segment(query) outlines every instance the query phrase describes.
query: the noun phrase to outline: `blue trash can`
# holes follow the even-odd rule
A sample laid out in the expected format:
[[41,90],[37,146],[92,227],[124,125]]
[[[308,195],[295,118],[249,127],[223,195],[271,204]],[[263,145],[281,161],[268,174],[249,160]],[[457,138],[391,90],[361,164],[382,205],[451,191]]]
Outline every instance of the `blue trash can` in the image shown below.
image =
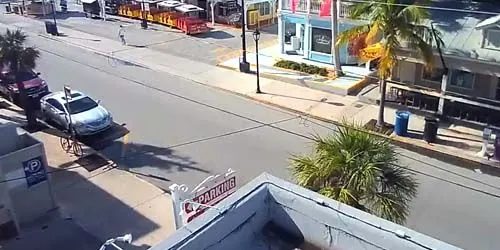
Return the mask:
[[407,136],[409,118],[411,113],[407,111],[396,111],[396,117],[394,129],[395,134],[399,136]]

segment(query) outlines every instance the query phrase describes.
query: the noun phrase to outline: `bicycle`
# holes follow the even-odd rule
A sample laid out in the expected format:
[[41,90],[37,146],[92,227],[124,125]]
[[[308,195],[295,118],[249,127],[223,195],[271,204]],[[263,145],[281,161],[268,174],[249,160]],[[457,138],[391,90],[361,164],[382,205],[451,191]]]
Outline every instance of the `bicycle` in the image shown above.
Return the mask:
[[82,145],[76,140],[74,132],[72,133],[65,133],[65,136],[60,137],[60,144],[62,148],[66,153],[70,153],[78,157],[82,156],[83,152]]

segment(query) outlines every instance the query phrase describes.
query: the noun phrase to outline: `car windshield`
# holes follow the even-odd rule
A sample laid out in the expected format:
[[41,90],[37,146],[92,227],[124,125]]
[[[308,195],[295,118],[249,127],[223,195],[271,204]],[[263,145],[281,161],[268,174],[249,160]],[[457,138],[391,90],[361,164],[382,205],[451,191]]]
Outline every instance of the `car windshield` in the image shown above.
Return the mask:
[[67,110],[72,114],[76,114],[90,110],[98,106],[98,105],[95,101],[88,97],[86,97],[73,101],[69,102],[69,107],[68,109],[68,104],[64,104]]

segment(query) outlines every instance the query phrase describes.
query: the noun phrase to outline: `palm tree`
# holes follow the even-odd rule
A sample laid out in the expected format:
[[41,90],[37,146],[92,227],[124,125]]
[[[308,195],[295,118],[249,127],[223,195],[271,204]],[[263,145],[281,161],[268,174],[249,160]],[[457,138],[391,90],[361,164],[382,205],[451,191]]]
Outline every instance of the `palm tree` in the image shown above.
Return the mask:
[[406,43],[409,48],[418,52],[422,58],[426,68],[430,69],[433,65],[433,51],[432,46],[433,42],[437,44],[443,43],[439,35],[422,23],[431,16],[427,10],[415,5],[393,5],[401,2],[398,0],[372,0],[365,2],[354,2],[349,8],[350,18],[357,19],[364,19],[368,21],[366,25],[357,26],[349,30],[340,33],[336,43],[341,44],[347,43],[352,39],[361,37],[362,34],[366,34],[366,44],[370,45],[376,42],[380,42],[383,49],[379,58],[378,71],[380,82],[380,106],[377,123],[378,128],[385,126],[384,119],[385,98],[386,90],[386,80],[392,73],[392,68],[396,66],[398,50],[402,48],[402,42]]
[[351,124],[344,123],[345,126],[339,127],[338,133],[327,137],[315,136],[313,154],[305,156],[296,156],[292,157],[291,171],[298,184],[304,187],[320,193],[338,201],[397,223],[403,224],[409,212],[409,202],[416,196],[418,184],[410,172],[398,165],[398,159],[394,146],[384,139],[375,136]]
[[32,128],[37,124],[34,108],[30,101],[28,101],[24,85],[17,78],[20,72],[28,72],[33,71],[36,66],[36,60],[40,57],[40,53],[35,47],[26,47],[25,43],[26,43],[27,36],[20,30],[11,31],[8,28],[5,33],[0,35],[0,65],[9,67],[10,71],[15,78],[15,81],[19,90],[21,103],[25,111],[28,123],[28,127]]

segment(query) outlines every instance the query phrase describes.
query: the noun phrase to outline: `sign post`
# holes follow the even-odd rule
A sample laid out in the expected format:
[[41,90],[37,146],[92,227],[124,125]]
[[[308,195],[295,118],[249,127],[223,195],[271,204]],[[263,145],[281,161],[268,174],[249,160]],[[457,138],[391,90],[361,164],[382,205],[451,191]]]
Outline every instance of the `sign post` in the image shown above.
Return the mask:
[[28,188],[37,184],[43,182],[47,180],[47,175],[43,160],[41,156],[37,157],[23,162],[23,166],[26,178],[26,180]]
[[71,136],[73,136],[73,130],[72,123],[71,112],[70,108],[69,101],[71,98],[71,88],[68,86],[64,86],[64,91],[66,104],[67,112],[69,114],[67,114],[69,122],[68,129]]
[[210,176],[203,181],[190,191],[186,185],[172,184],[169,188],[171,192],[172,198],[175,225],[177,229],[188,223],[193,219],[205,212],[207,209],[211,208],[236,190],[236,177],[232,169],[228,169],[227,173]]

